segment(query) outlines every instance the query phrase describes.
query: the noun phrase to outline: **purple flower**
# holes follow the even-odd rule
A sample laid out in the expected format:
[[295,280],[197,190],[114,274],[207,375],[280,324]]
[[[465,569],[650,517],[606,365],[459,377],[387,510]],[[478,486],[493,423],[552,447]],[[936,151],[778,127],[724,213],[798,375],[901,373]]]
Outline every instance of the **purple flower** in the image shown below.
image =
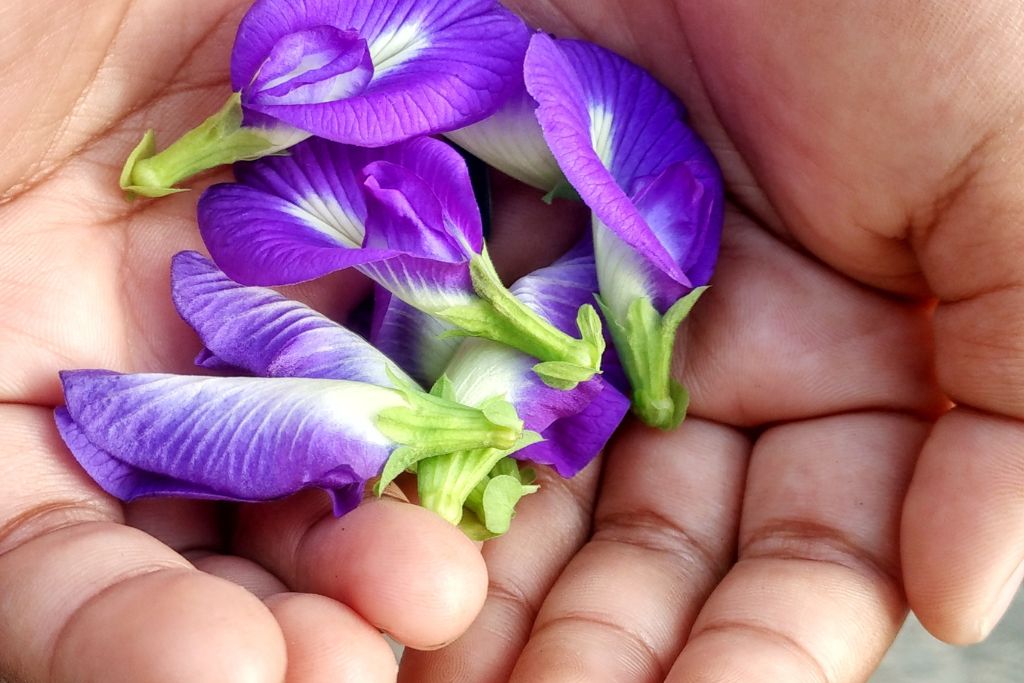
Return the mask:
[[709,150],[683,121],[684,111],[676,99],[642,69],[606,49],[585,42],[553,39],[539,33],[532,38],[525,62],[525,86],[539,104],[536,113],[549,146],[569,182],[593,211],[596,259],[602,302],[614,341],[633,388],[634,409],[647,423],[666,428],[678,424],[686,408],[686,391],[669,377],[675,331],[710,279],[717,256],[723,213],[723,189],[719,170]]
[[479,120],[494,111],[516,79],[517,59],[528,41],[527,27],[495,0],[304,0],[257,0],[240,23],[232,55],[231,72],[232,88],[241,92],[243,109],[286,123],[319,137],[361,146],[382,146],[420,135],[448,130]]
[[394,296],[387,290],[377,286],[374,297],[374,317],[369,338],[376,348],[396,363],[421,385],[430,386],[439,379],[464,339],[455,333],[454,326],[415,308]]
[[278,498],[310,486],[330,492],[338,515],[357,505],[367,480],[380,474],[391,458],[404,462],[472,448],[510,448],[521,438],[521,424],[507,405],[497,400],[475,410],[425,393],[366,342],[306,308],[266,290],[246,288],[231,282],[198,254],[184,253],[175,258],[173,269],[174,299],[184,318],[195,326],[207,348],[200,356],[204,363],[259,373],[264,377],[205,377],[158,374],[125,375],[95,369],[61,373],[67,406],[56,409],[56,418],[62,437],[85,470],[110,494],[125,500],[157,494],[253,502]]
[[526,184],[546,192],[553,192],[567,184],[559,165],[548,147],[536,117],[537,103],[528,92],[522,77],[522,62],[519,77],[509,96],[494,114],[474,124],[448,132],[445,136],[491,166]]
[[[475,529],[478,537],[503,532],[518,499],[512,482],[504,478],[493,481],[492,471],[507,455],[519,460],[552,466],[563,477],[572,477],[596,457],[629,409],[629,400],[602,377],[595,377],[568,391],[548,387],[532,370],[534,360],[513,348],[484,339],[465,339],[456,351],[414,334],[428,316],[395,299],[384,301],[385,312],[377,317],[381,323],[373,336],[375,344],[388,348],[413,339],[412,350],[404,355],[409,368],[445,367],[442,381],[448,398],[466,405],[480,405],[498,394],[514,406],[528,430],[539,433],[543,440],[511,452],[496,450],[448,454],[420,462],[417,471],[421,503],[455,523]],[[592,297],[597,285],[592,246],[587,239],[554,264],[526,276],[512,286],[512,292],[530,308],[560,330],[572,329],[578,308]],[[484,482],[483,493],[490,486],[498,486],[506,497],[492,501],[484,513],[481,500],[472,501],[471,493]],[[513,470],[504,469],[498,477],[509,476]],[[431,382],[441,375],[423,377]]]
[[442,132],[470,124],[493,113],[514,86],[529,33],[523,23],[495,0],[303,0],[256,0],[242,20],[236,35],[231,61],[231,85],[236,92],[222,111],[157,155],[151,133],[131,155],[122,175],[121,187],[135,194],[159,197],[174,191],[175,183],[208,167],[272,154],[312,135],[360,146],[383,146],[423,134]]
[[554,327],[513,296],[500,281],[484,248],[480,215],[463,159],[442,141],[420,138],[371,151],[314,139],[296,146],[289,156],[269,158],[236,167],[237,183],[213,186],[199,202],[199,229],[215,261],[234,279],[248,284],[275,285],[295,283],[349,267],[357,268],[401,300],[458,328],[462,334],[484,337],[512,345],[544,361],[535,368],[550,384],[569,388],[597,373],[604,344],[598,316],[588,303],[576,313],[582,340]]

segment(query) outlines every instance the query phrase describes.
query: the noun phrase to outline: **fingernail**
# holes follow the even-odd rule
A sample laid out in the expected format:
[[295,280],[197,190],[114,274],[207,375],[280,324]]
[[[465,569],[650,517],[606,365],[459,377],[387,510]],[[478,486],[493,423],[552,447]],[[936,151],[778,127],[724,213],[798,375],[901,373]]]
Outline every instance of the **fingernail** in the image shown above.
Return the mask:
[[983,636],[987,638],[1005,614],[1012,602],[1024,578],[1024,560],[1022,560],[998,594],[984,620]]
[[416,649],[423,651],[436,651],[444,648],[450,645],[459,639],[457,637],[448,640],[440,644],[417,648]]

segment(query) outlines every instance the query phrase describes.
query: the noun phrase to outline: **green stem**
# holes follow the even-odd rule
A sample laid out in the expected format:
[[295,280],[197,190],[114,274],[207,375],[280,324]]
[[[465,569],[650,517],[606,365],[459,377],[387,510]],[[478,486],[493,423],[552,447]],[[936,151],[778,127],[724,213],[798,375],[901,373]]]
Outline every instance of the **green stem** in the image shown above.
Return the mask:
[[474,288],[480,300],[472,304],[441,310],[436,315],[458,327],[461,334],[485,338],[505,344],[542,360],[534,369],[548,385],[562,389],[570,389],[600,372],[602,355],[605,347],[600,318],[593,306],[585,305],[580,308],[577,322],[582,338],[575,338],[560,331],[514,296],[502,283],[486,251],[471,258],[470,267]]
[[242,126],[243,115],[239,93],[233,93],[218,112],[185,134],[161,152],[157,152],[154,133],[150,129],[130,154],[120,175],[120,186],[130,198],[137,196],[160,197],[182,191],[176,184],[205,170],[239,161],[255,159],[276,153],[301,141],[309,134],[284,126],[273,129]]
[[408,406],[384,409],[378,415],[375,423],[382,433],[393,441],[414,449],[425,457],[434,456],[457,451],[485,448],[509,449],[515,445],[523,434],[523,424],[510,404],[499,398],[490,400],[479,408],[473,408],[422,392],[406,391]]
[[601,305],[609,322],[610,331],[624,369],[633,390],[632,410],[645,424],[667,430],[674,428],[684,419],[690,398],[685,388],[671,377],[671,365],[677,329],[707,288],[702,286],[675,303],[662,317],[648,298],[636,298],[630,304],[624,319],[617,319],[606,306]]
[[480,482],[486,479],[488,475],[498,461],[506,456],[506,451],[495,449],[479,449],[448,454],[421,461],[417,469],[417,485],[421,505],[435,512],[454,525],[459,525],[463,517],[463,507],[470,495]]

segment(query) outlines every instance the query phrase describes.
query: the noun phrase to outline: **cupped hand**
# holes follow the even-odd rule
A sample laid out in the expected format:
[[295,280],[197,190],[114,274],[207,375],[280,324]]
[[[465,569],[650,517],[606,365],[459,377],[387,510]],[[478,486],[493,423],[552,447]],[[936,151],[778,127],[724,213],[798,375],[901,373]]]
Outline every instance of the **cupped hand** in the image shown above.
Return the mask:
[[483,613],[466,635],[441,652],[407,653],[400,678],[411,683],[589,681],[865,681],[893,640],[909,606],[934,635],[951,643],[974,643],[991,632],[1020,582],[1024,555],[1024,248],[1024,159],[1021,9],[1001,2],[800,4],[522,0],[510,3],[533,23],[560,35],[588,37],[642,64],[681,97],[724,168],[729,199],[721,263],[710,292],[692,315],[678,370],[692,394],[691,416],[678,431],[662,433],[629,424],[608,449],[604,460],[568,484],[546,478],[542,492],[524,501],[510,535],[484,546],[491,582]]
[[[434,648],[462,633],[485,599],[486,573],[478,551],[460,532],[421,508],[390,499],[369,502],[341,520],[333,519],[327,497],[317,492],[270,505],[239,506],[183,501],[149,501],[124,507],[103,493],[80,471],[56,433],[51,408],[61,402],[57,371],[78,368],[191,373],[199,342],[174,313],[169,294],[169,258],[178,250],[201,247],[194,220],[195,193],[153,202],[126,203],[117,189],[118,167],[148,125],[156,126],[159,139],[169,141],[216,108],[227,93],[227,63],[234,30],[247,2],[227,0],[7,3],[0,7],[0,24],[9,29],[0,47],[0,130],[0,320],[0,680],[22,683],[50,681],[214,682],[394,681],[396,662],[380,630],[413,647]],[[340,277],[291,292],[338,317],[366,291],[356,278]]]

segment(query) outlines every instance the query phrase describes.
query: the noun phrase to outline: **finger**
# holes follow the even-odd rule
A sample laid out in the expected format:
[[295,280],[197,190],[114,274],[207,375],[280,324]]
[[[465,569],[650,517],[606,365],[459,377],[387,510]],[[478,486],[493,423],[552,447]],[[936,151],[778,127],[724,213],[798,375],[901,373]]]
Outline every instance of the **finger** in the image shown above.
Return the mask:
[[860,410],[893,409],[933,415],[946,404],[936,385],[932,363],[929,321],[922,306],[889,300],[824,267],[760,230],[743,216],[728,211],[719,265],[708,294],[692,312],[688,329],[683,383],[690,389],[694,414],[728,424],[751,426]]
[[958,644],[969,644],[985,639],[1004,615],[1024,577],[1024,426],[1019,421],[959,408],[941,420],[926,443],[906,504],[903,526],[903,556],[908,597],[921,622],[937,637]]
[[515,667],[512,682],[581,681],[626,681],[660,683],[678,652],[702,603],[732,562],[748,448],[747,440],[732,429],[690,418],[675,432],[660,432],[631,423],[615,442],[607,461],[591,540],[573,559],[544,602],[528,644]]
[[0,675],[27,682],[132,680],[140,683],[237,680],[279,682],[285,667],[284,645],[279,626],[258,599],[236,586],[195,570],[182,556],[142,532],[120,524],[120,507],[98,491],[80,472],[58,438],[50,409],[0,405],[0,474],[5,487],[0,502],[0,582],[4,587],[4,599],[0,601]]
[[182,555],[201,571],[229,580],[261,598],[287,591],[287,587],[269,571],[250,560],[225,554],[227,540],[224,533],[229,523],[228,512],[230,506],[218,502],[162,498],[158,499],[141,499],[125,505],[125,523],[143,531]]
[[569,561],[586,540],[590,533],[593,507],[600,471],[600,462],[594,462],[572,479],[566,480],[544,467],[538,473],[541,490],[521,501],[510,530],[506,535],[484,544],[483,553],[490,579],[486,601],[480,614],[466,633],[448,647],[432,652],[406,650],[402,660],[400,680],[412,683],[446,683],[455,679],[463,683],[504,682],[508,680],[519,654],[526,643],[536,615],[544,598]]
[[936,365],[942,387],[961,407],[940,420],[925,447],[905,506],[903,556],[909,600],[924,625],[939,638],[962,645],[985,639],[1004,613],[1024,573],[1024,432],[1024,275],[1018,255],[1024,243],[1018,220],[1022,207],[1019,189],[1024,178],[1024,132],[1016,125],[979,147],[950,201],[914,243],[923,269],[941,300],[935,312]]
[[739,561],[708,599],[668,679],[672,683],[725,681],[852,682],[865,680],[891,644],[906,613],[899,580],[898,525],[900,507],[917,453],[928,426],[908,417],[874,413],[826,418],[770,429],[755,445],[748,476],[740,534]]
[[265,601],[283,629],[288,649],[287,683],[383,683],[396,680],[397,662],[393,652],[380,634],[350,609],[326,597],[308,594],[286,593],[273,596]]
[[424,508],[383,498],[370,500],[340,519],[334,518],[328,498],[320,492],[309,492],[281,502],[240,508],[233,551],[266,567],[294,591],[322,594],[350,607],[367,621],[412,648],[434,648],[452,640],[464,632],[480,610],[486,594],[487,571],[476,547],[457,529]]

